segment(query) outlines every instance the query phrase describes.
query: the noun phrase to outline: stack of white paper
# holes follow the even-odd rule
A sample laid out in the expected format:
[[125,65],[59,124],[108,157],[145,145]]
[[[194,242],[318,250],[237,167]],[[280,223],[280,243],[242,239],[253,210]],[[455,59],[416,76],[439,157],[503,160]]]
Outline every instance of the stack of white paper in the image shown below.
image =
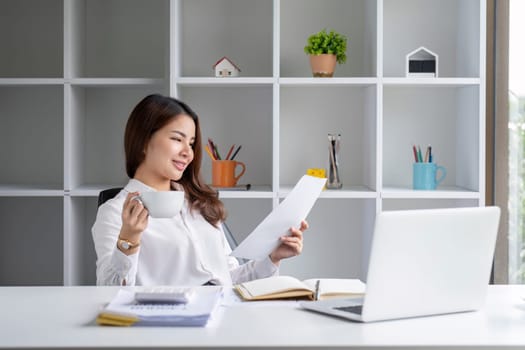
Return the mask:
[[177,303],[164,304],[152,303],[146,304],[135,301],[135,291],[128,289],[120,289],[115,297],[104,309],[97,317],[97,323],[103,325],[130,326],[205,326],[208,322],[217,308],[219,307],[222,296],[222,287],[218,286],[208,286],[204,287],[196,287],[194,297],[187,303]]

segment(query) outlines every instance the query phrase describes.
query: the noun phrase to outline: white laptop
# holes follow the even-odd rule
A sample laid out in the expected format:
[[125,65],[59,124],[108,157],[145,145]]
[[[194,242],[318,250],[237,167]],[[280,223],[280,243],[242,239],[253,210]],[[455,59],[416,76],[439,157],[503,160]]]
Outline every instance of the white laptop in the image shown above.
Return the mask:
[[496,207],[476,207],[469,208],[387,211],[379,213],[376,219],[367,276],[365,297],[360,299],[335,299],[300,303],[303,308],[355,321],[366,322],[478,310],[483,305],[489,282],[500,215],[500,210]]

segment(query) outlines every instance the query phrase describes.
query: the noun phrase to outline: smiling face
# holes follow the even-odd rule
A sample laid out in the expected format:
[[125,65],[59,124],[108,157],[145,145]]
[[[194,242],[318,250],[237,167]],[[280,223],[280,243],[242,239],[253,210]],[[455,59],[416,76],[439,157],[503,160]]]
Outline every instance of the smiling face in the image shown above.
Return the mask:
[[196,131],[195,123],[191,117],[185,114],[179,114],[152,135],[144,151],[145,157],[143,162],[139,166],[135,174],[135,178],[149,186],[159,190],[170,190],[170,180],[179,181],[188,166],[194,159],[194,146]]

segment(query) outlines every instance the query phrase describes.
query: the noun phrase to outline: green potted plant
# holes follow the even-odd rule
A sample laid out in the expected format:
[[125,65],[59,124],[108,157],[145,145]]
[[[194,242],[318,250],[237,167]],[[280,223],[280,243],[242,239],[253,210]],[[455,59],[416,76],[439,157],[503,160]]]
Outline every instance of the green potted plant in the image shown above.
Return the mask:
[[308,37],[307,44],[304,48],[305,53],[310,55],[310,63],[314,77],[332,77],[334,72],[336,63],[343,64],[346,62],[346,58],[347,37],[333,30],[328,31],[324,29]]

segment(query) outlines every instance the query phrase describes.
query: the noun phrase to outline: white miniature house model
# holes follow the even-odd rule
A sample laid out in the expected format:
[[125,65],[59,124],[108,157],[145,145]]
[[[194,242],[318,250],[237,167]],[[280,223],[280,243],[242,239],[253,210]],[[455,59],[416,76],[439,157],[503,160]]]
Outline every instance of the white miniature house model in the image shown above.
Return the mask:
[[438,77],[438,55],[424,47],[420,47],[406,55],[406,77]]
[[215,70],[215,76],[218,77],[235,77],[239,76],[240,68],[235,65],[230,59],[225,56],[224,56],[215,63],[213,67]]

